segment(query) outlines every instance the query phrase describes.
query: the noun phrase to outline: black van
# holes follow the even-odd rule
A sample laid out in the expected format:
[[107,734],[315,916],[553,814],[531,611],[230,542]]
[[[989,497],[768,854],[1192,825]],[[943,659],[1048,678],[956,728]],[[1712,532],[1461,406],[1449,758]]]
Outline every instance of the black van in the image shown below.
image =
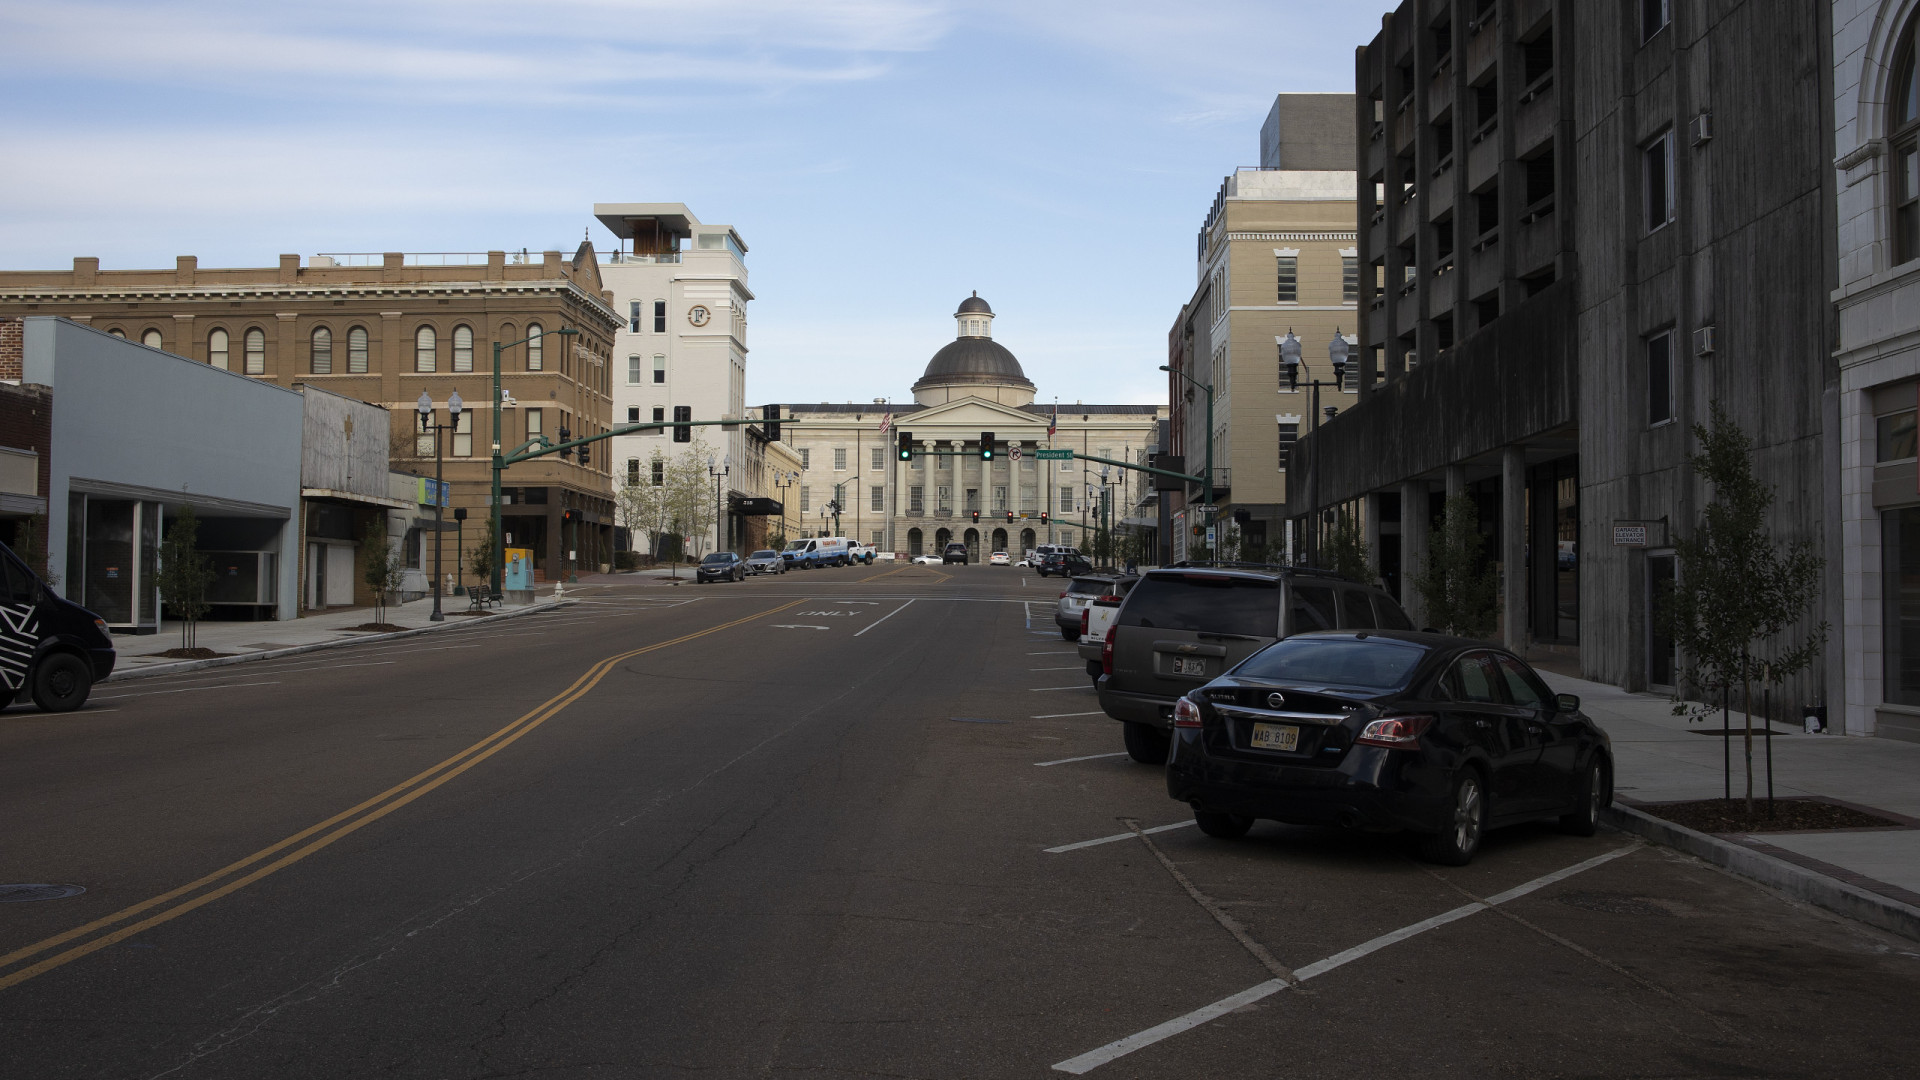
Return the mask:
[[0,543],[0,678],[11,693],[10,703],[30,698],[40,709],[50,712],[74,711],[86,702],[93,684],[111,674],[118,656],[106,624],[92,612],[61,597],[48,587],[5,545]]

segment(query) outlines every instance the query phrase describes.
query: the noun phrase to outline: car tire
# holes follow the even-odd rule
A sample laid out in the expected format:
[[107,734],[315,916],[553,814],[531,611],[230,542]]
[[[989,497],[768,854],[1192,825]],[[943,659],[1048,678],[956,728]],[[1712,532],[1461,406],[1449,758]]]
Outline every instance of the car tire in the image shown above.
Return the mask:
[[1124,742],[1127,753],[1136,762],[1153,765],[1165,765],[1169,756],[1170,740],[1168,735],[1147,724],[1127,722],[1123,724]]
[[1560,831],[1575,836],[1589,837],[1596,834],[1600,809],[1607,804],[1605,775],[1596,761],[1588,764],[1582,772],[1576,787],[1577,804],[1571,812],[1558,818]]
[[1195,809],[1194,814],[1195,822],[1201,831],[1211,837],[1222,839],[1238,839],[1246,835],[1252,826],[1255,818],[1222,812]]
[[80,708],[88,698],[93,680],[89,665],[82,659],[70,653],[60,652],[47,655],[31,672],[31,696],[37,707],[46,712],[66,712]]
[[1477,852],[1485,832],[1487,813],[1484,781],[1476,770],[1466,769],[1457,775],[1452,786],[1453,796],[1448,818],[1442,831],[1424,839],[1418,850],[1422,858],[1441,865],[1466,866]]
[[1077,641],[1079,636],[1076,630],[1061,627],[1060,629],[1063,640],[1068,641]]

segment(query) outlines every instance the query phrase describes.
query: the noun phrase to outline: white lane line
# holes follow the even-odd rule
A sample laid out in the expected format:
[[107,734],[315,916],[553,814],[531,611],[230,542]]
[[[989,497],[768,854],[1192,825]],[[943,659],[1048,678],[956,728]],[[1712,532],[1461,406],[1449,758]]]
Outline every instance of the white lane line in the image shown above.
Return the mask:
[[163,694],[174,694],[209,689],[274,685],[280,685],[280,681],[266,681],[264,682],[225,683],[165,690],[113,695],[96,695],[91,700],[109,700],[141,696],[151,696]]
[[[1110,836],[1044,849],[1043,853],[1058,854],[1135,838],[1136,834],[1131,831]],[[1195,825],[1193,819],[1172,824],[1140,830],[1144,834],[1154,834]]]
[[864,601],[842,600],[835,599],[829,602],[839,604],[857,605],[878,606],[879,601]]
[[862,635],[911,604],[915,601],[910,599],[897,608],[869,624],[868,626],[857,632],[853,636],[857,637]]
[[1127,752],[1106,753],[1061,759],[1045,762],[1035,763],[1036,767],[1046,767],[1055,765],[1116,757],[1122,757],[1127,756]]
[[1033,656],[1060,656],[1077,655],[1077,653],[1072,653],[1056,651],[1043,651],[1041,652],[1030,652],[1026,655]]
[[1072,670],[1081,670],[1084,665],[1072,665],[1068,666],[1040,667],[1028,669],[1031,671],[1049,671]]
[[[1537,890],[1638,850],[1641,846],[1637,843],[1602,854],[1481,901],[1470,903],[1375,938],[1295,971],[1296,978],[1302,982],[1326,973],[1383,948]],[[1161,1024],[1052,1066],[1052,1070],[1080,1075],[1120,1057],[1206,1023],[1225,1014],[1296,985],[1275,978]]]
[[1035,719],[1060,718],[1092,716],[1104,715],[1104,710],[1096,710],[1087,712],[1078,712],[1062,714],[1043,714],[1029,717]]
[[827,626],[801,624],[771,624],[772,628],[808,629],[826,631],[832,629]]
[[1094,688],[1084,683],[1079,683],[1068,686],[1064,686],[1037,688],[1028,688],[1030,692],[1038,692],[1083,689],[1090,690]]

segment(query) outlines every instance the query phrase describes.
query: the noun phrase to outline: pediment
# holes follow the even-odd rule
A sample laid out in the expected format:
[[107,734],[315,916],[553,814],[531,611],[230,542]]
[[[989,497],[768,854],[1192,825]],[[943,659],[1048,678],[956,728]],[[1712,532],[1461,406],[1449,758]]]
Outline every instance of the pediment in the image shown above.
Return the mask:
[[1033,427],[1044,431],[1048,421],[1047,417],[976,397],[966,398],[923,409],[913,413],[896,417],[896,425],[911,430],[916,427],[949,426],[979,430],[1008,431]]

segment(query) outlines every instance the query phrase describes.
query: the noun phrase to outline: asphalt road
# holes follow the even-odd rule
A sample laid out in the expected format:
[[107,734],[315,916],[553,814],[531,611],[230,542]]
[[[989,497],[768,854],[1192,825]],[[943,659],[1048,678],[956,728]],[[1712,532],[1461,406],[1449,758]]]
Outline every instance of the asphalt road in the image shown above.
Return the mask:
[[68,899],[0,904],[0,1077],[1043,1077],[1070,1071],[1100,1077],[1906,1077],[1919,1057],[1920,946],[1838,920],[1687,859],[1610,833],[1579,840],[1542,827],[1496,833],[1471,868],[1441,870],[1412,861],[1399,838],[1261,825],[1237,843],[1201,837],[1154,769],[1129,762],[1050,615],[1057,588],[1009,568],[879,566],[696,587],[633,581],[582,588],[568,608],[440,634],[104,686],[86,711],[55,718],[17,707],[0,715],[0,882],[74,883],[88,891]]

